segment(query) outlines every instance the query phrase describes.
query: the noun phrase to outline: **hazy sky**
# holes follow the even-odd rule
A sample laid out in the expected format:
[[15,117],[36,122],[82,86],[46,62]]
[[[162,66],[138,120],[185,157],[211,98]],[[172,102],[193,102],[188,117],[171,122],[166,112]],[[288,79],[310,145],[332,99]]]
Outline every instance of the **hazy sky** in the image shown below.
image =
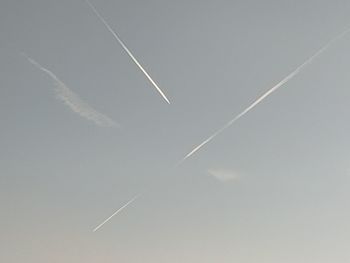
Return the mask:
[[[83,0],[0,0],[0,232],[0,261],[12,263],[70,263],[119,262],[142,263],[207,263],[211,262],[230,263],[350,263],[350,210],[348,202],[350,198],[350,103],[350,34],[337,42],[294,78],[178,167],[174,167],[189,151],[244,109],[255,99],[281,80],[329,41],[350,26],[350,1],[292,0],[207,1],[189,0],[90,0],[96,7],[172,102],[168,105]],[[55,75],[70,90],[57,94],[57,80],[32,64],[20,53],[25,53]],[[140,197],[96,232],[91,230],[140,192]],[[87,117],[91,111],[121,125],[106,127]]]

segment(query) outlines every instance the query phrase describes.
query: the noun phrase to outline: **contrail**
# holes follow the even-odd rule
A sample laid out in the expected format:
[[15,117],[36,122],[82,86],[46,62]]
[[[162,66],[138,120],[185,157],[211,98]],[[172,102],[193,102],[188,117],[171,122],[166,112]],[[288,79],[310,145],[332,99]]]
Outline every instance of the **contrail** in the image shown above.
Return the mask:
[[97,231],[100,228],[116,215],[129,205],[137,199],[140,195],[137,195],[121,207],[109,217],[94,229],[93,232]]
[[94,122],[96,125],[104,127],[114,127],[119,126],[118,124],[108,117],[97,111],[90,106],[85,102],[76,94],[71,90],[52,72],[41,65],[33,59],[26,55],[27,54],[22,53],[22,55],[26,57],[30,63],[44,72],[50,76],[54,81],[56,86],[55,91],[57,98],[63,101],[70,109],[84,118]]
[[178,164],[180,164],[188,158],[195,153],[206,144],[208,143],[218,135],[237,121],[261,102],[271,94],[282,86],[290,80],[300,72],[307,65],[312,63],[315,58],[316,58],[329,48],[332,44],[340,39],[346,35],[350,30],[348,29],[331,40],[324,46],[320,49],[313,55],[282,80],[258,98],[248,107],[231,120],[221,128],[200,144],[187,154]]
[[108,30],[114,37],[119,43],[132,60],[138,67],[152,84],[160,94],[167,103],[170,104],[170,102],[163,92],[158,86],[155,82],[141,65],[134,56],[121,39],[118,35],[110,26],[107,22],[97,10],[93,4],[88,0],[85,0],[86,2],[95,14]]

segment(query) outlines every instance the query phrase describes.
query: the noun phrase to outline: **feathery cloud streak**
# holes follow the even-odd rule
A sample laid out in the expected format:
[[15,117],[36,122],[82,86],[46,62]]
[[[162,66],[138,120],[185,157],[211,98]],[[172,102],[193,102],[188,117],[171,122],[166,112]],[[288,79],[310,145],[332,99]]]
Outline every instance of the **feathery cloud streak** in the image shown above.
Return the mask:
[[82,117],[93,122],[97,125],[103,127],[115,127],[119,126],[115,121],[101,113],[97,111],[85,102],[75,93],[71,90],[52,72],[41,65],[33,59],[26,55],[27,54],[23,54],[28,60],[28,61],[36,67],[44,72],[52,78],[56,86],[55,91],[56,97],[61,100],[74,112],[78,114]]

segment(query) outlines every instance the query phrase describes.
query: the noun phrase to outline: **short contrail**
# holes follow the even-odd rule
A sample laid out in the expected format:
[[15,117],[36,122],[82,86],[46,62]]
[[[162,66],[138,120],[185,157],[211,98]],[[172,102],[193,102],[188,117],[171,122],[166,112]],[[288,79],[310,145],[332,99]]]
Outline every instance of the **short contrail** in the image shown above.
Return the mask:
[[94,229],[93,232],[97,231],[100,228],[116,215],[129,205],[137,199],[140,195],[138,195],[136,196],[129,201],[124,205],[121,207],[109,217]]
[[163,98],[169,105],[170,103],[170,102],[163,92],[158,86],[155,82],[141,65],[133,55],[118,35],[110,26],[107,22],[97,10],[93,4],[88,0],[85,0],[86,2],[92,10],[100,20],[105,26],[119,43],[132,60],[139,68],[147,78],[157,90]]
[[291,73],[281,81],[258,98],[248,107],[231,120],[221,128],[200,144],[197,146],[182,159],[178,164],[180,164],[192,155],[222,132],[242,117],[261,102],[272,93],[278,89],[290,80],[300,72],[304,67],[313,62],[314,59],[320,55],[335,42],[346,35],[350,30],[348,29],[336,37],[329,41],[325,46],[320,49],[312,56],[302,64],[299,66]]
[[78,114],[82,117],[91,121],[95,122],[96,125],[104,127],[114,127],[119,126],[118,124],[108,117],[97,111],[85,102],[79,98],[80,97],[67,87],[55,74],[49,70],[45,68],[33,59],[27,56],[26,54],[22,53],[22,55],[26,57],[31,64],[32,64],[50,76],[54,81],[56,86],[55,91],[57,97],[61,100],[73,111]]

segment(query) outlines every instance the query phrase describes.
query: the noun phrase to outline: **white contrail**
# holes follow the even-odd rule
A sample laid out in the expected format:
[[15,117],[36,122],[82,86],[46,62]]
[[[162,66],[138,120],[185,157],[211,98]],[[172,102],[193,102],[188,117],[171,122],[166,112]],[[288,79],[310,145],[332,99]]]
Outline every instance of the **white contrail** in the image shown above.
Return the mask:
[[158,86],[155,82],[141,65],[133,55],[118,35],[110,26],[107,22],[97,10],[93,4],[88,0],[85,0],[86,2],[92,10],[100,20],[105,26],[119,43],[129,56],[132,60],[139,68],[147,78],[157,90],[163,98],[169,105],[170,103],[170,102],[163,92]]
[[93,232],[97,231],[100,228],[116,215],[129,205],[137,199],[140,195],[137,195],[121,207],[109,217],[95,228],[94,228]]
[[76,94],[65,85],[54,73],[49,70],[45,68],[33,59],[22,53],[22,55],[26,57],[31,64],[32,64],[50,76],[54,81],[56,86],[55,90],[56,96],[66,104],[70,109],[84,118],[94,122],[96,125],[104,127],[114,127],[119,126],[118,124],[108,117],[97,111],[90,106],[85,102]]
[[299,66],[292,72],[282,80],[258,98],[248,107],[231,120],[221,128],[200,144],[197,146],[182,159],[178,164],[180,164],[192,155],[222,132],[242,117],[261,102],[272,93],[278,89],[290,80],[300,72],[304,67],[313,62],[314,59],[320,55],[335,42],[347,34],[350,30],[348,29],[336,37],[331,40],[324,46],[320,49],[312,56]]

